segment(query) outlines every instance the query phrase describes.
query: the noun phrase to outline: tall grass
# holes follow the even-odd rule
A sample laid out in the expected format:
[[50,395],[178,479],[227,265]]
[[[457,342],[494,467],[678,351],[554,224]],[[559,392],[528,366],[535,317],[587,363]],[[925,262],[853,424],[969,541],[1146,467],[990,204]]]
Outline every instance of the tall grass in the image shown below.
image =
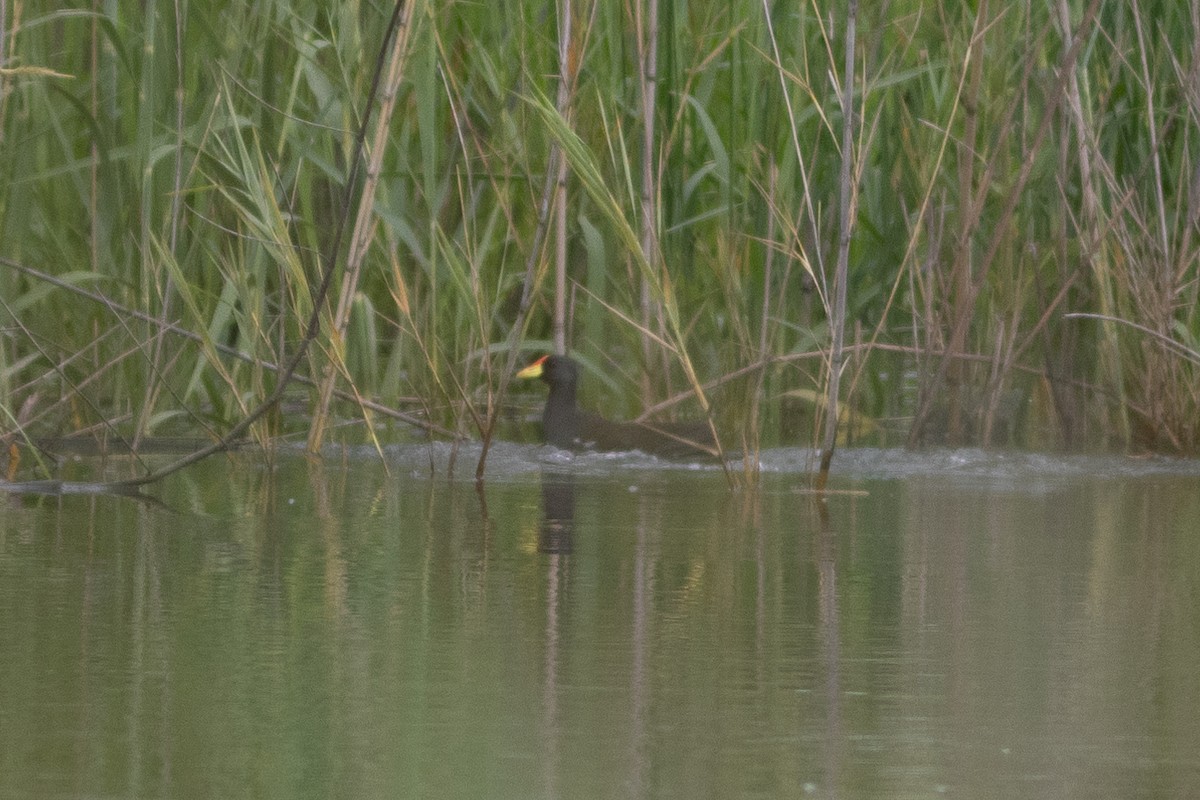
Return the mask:
[[[283,411],[255,423],[260,440],[308,436],[310,413],[331,412],[310,443],[368,436],[357,422],[369,418],[377,435],[485,436],[497,420],[512,340],[550,347],[553,300],[548,243],[562,242],[564,343],[586,366],[588,404],[612,416],[707,414],[733,442],[815,441],[826,379],[839,223],[843,80],[862,114],[852,148],[856,194],[846,282],[848,376],[839,394],[881,442],[1144,448],[1194,453],[1200,442],[1200,380],[1187,353],[1200,349],[1197,267],[1200,8],[1168,0],[957,3],[903,0],[859,7],[854,75],[846,76],[845,3],[604,3],[572,1],[570,112],[554,101],[561,70],[557,4],[412,3],[395,110],[384,119],[355,245],[360,273],[337,281],[304,379],[329,382],[329,400],[307,382],[293,384]],[[0,404],[10,440],[74,433],[132,442],[148,436],[220,436],[275,387],[276,371],[303,336],[324,253],[333,241],[349,164],[389,9],[373,3],[97,1],[75,10],[7,3],[0,44]],[[546,221],[553,148],[563,148],[567,173],[562,237]],[[406,416],[391,433],[380,428],[388,410]]]

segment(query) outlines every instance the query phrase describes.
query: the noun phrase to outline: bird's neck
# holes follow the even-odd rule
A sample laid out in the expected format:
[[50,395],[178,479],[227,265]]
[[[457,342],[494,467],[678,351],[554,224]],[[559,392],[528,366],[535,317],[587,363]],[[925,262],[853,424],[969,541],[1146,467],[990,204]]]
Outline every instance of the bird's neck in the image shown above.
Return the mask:
[[572,382],[558,385],[553,388],[552,395],[552,400],[563,407],[576,408],[576,384]]
[[580,432],[580,416],[576,404],[576,388],[574,383],[554,385],[543,412],[543,422],[546,441],[559,447],[566,448],[573,447]]

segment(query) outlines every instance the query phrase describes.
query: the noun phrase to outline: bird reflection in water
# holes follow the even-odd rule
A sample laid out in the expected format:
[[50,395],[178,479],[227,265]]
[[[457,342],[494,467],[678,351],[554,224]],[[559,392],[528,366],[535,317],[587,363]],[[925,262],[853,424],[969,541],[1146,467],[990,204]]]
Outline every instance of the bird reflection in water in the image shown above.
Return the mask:
[[541,478],[542,504],[542,517],[539,540],[539,551],[549,554],[569,554],[573,547],[574,512],[575,508],[574,475],[569,472],[543,471]]

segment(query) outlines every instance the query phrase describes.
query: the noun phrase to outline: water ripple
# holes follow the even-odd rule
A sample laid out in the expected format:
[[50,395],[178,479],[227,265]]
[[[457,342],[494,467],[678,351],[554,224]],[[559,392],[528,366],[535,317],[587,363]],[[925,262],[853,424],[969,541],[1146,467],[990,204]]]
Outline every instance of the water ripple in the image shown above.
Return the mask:
[[[902,448],[857,448],[838,450],[833,463],[832,476],[851,480],[899,480],[926,477],[942,478],[1003,486],[1010,483],[1029,488],[1037,483],[1054,484],[1077,479],[1124,480],[1159,476],[1200,477],[1200,460],[1158,456],[1059,454],[971,448],[915,451]],[[487,472],[489,479],[523,478],[548,469],[565,469],[581,476],[605,477],[634,473],[720,473],[719,463],[670,461],[636,451],[621,453],[572,453],[549,446],[498,442],[489,450]],[[417,477],[450,475],[465,479],[473,478],[482,447],[477,442],[431,443],[386,445],[382,452],[389,466]],[[759,468],[765,475],[808,476],[818,467],[818,452],[810,448],[787,447],[766,449],[759,454]],[[366,461],[380,457],[373,447],[363,446],[347,449],[337,448],[337,456]],[[739,472],[743,467],[741,459],[730,461],[730,468]]]

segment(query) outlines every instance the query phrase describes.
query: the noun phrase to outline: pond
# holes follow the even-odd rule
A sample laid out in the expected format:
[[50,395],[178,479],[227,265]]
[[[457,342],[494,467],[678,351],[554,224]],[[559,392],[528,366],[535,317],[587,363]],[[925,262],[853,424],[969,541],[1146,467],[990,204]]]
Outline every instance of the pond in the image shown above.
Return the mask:
[[821,504],[805,491],[808,450],[766,451],[759,487],[731,492],[718,468],[667,464],[636,455],[572,457],[541,447],[501,445],[491,458],[491,477],[479,493],[470,479],[475,454],[462,452],[454,479],[445,446],[333,451],[317,461],[296,455],[216,457],[152,489],[161,504],[108,496],[6,497],[0,509],[0,797],[531,798],[955,797],[1172,798],[1200,796],[1200,461],[958,451],[851,450],[835,458],[835,494]]

